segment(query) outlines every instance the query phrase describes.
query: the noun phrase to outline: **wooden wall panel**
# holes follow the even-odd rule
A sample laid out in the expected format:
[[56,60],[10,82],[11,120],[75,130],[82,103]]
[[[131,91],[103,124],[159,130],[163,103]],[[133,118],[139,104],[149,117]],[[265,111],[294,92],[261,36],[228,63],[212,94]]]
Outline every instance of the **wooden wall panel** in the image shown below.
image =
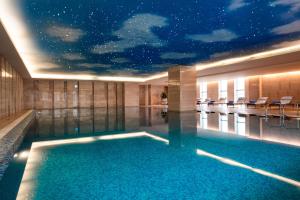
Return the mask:
[[175,67],[174,68],[170,68],[168,71],[169,80],[168,87],[168,107],[169,111],[188,111],[195,110],[196,108],[196,73],[195,68]]
[[125,107],[131,107],[136,106],[138,107],[140,103],[139,100],[140,100],[139,93],[140,91],[138,83],[124,83],[124,103]]
[[284,96],[293,96],[295,100],[300,100],[300,75],[294,75],[290,74],[292,75],[278,75],[262,77],[262,94],[263,96],[267,96],[271,99],[279,99]]
[[107,82],[94,82],[94,106],[99,108],[104,107],[106,108],[107,106],[107,86],[108,88]]
[[69,108],[77,108],[78,106],[78,81],[69,81],[68,79],[67,83],[66,94],[67,103],[66,107]]
[[24,82],[24,89],[23,87],[24,91],[25,91],[23,96],[24,100],[24,108],[27,109],[33,109],[34,107],[34,84],[33,80],[25,79]]
[[108,85],[108,107],[116,107],[117,103],[116,99],[117,97],[116,93],[117,89],[116,87],[116,83],[112,82],[109,82]]
[[93,85],[92,81],[79,81],[79,107],[82,108],[89,108],[93,107]]
[[22,78],[14,68],[7,62],[5,58],[0,56],[0,118],[1,118],[13,115],[23,110],[23,80]]
[[218,99],[218,82],[211,82],[207,84],[207,97],[212,99],[213,100],[217,101]]
[[148,92],[148,86],[146,85],[139,85],[139,105],[142,106],[147,106],[148,104],[148,100],[147,96]]
[[260,81],[259,77],[254,77],[252,78],[247,78],[245,82],[245,94],[247,99],[250,100],[255,100],[259,98],[260,96]]
[[36,80],[38,81],[34,81],[34,86],[35,94],[34,98],[35,106],[36,109],[53,109],[53,93],[54,81],[52,80]]
[[124,105],[124,84],[119,82],[119,83],[116,84],[116,101],[117,107],[120,107]]
[[166,92],[165,90],[165,86],[159,85],[152,85],[151,88],[151,100],[150,104],[153,105],[161,105],[161,93]]
[[10,114],[10,96],[9,92],[10,86],[10,77],[11,75],[9,73],[9,67],[7,62],[6,59],[4,63],[5,71],[5,83],[4,94],[6,98],[5,99],[5,110],[6,116],[9,116]]
[[37,79],[33,80],[26,80],[24,90],[24,99],[26,99],[25,108],[47,109],[74,108],[94,108],[101,107],[105,108],[109,107],[124,106],[124,83],[120,82],[87,81],[59,80],[53,80]]
[[65,108],[66,108],[66,104],[65,85],[65,81],[61,80],[55,80],[54,83],[53,97],[54,101],[54,109]]
[[5,111],[4,96],[3,91],[4,91],[3,87],[4,89],[4,78],[3,76],[4,74],[2,70],[3,66],[4,58],[0,57],[0,118],[4,116],[5,116]]
[[227,83],[227,100],[230,101],[234,101],[234,80],[228,80]]

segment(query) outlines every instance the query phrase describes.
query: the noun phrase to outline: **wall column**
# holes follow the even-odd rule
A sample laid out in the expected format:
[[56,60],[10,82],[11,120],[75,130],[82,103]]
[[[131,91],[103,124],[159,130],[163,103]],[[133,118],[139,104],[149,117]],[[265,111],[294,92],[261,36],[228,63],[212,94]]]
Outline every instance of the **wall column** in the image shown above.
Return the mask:
[[193,68],[181,67],[180,67],[169,68],[168,73],[168,110],[171,111],[191,111],[196,109],[196,75],[196,71],[194,67]]

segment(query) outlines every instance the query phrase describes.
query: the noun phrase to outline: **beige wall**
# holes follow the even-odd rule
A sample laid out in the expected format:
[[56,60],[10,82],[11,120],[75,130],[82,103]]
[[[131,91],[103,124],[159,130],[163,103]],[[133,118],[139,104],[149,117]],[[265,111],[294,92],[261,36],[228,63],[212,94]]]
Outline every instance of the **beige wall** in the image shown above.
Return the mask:
[[261,96],[260,93],[260,78],[258,77],[250,77],[245,80],[245,95],[248,100],[253,100],[257,99]]
[[207,97],[212,99],[213,100],[217,101],[218,99],[218,82],[209,82],[207,85]]
[[38,109],[73,108],[113,107],[122,106],[124,105],[124,83],[118,82],[86,81],[45,80],[24,80],[24,93],[25,105],[24,105],[26,109]]
[[126,107],[139,106],[139,85],[136,83],[124,83],[124,104]]
[[293,96],[295,100],[300,100],[300,75],[298,74],[293,75],[293,74],[289,75],[284,74],[280,75],[268,76],[262,77],[261,89],[262,87],[262,96],[267,96],[271,99],[279,99],[283,96]]
[[150,97],[149,92],[150,94],[149,90],[151,89],[151,85],[140,85],[139,88],[139,105],[142,106],[149,106],[150,104]]
[[150,93],[151,97],[151,101],[150,104],[153,105],[161,105],[161,93],[166,92],[167,92],[166,90],[166,86],[158,85],[153,85],[152,84]]
[[234,101],[234,80],[228,80],[227,83],[227,100],[230,101]]
[[195,68],[175,67],[174,68],[170,68],[168,71],[168,76],[169,80],[168,85],[168,110],[171,111],[188,111],[195,110],[196,108],[196,88],[197,90],[196,83],[196,73]]
[[13,67],[9,64],[5,58],[0,56],[0,118],[1,118],[13,115],[23,110],[23,80],[22,78]]

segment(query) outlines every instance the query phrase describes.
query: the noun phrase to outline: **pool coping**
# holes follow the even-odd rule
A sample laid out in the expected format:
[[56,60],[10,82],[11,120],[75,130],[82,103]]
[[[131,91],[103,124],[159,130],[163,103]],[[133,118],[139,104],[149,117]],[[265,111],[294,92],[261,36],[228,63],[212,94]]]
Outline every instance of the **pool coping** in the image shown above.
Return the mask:
[[23,114],[19,117],[14,120],[1,129],[0,130],[0,147],[1,145],[0,154],[0,182],[2,178],[4,174],[16,150],[18,149],[22,142],[25,135],[27,129],[33,120],[36,113],[32,110],[28,110]]

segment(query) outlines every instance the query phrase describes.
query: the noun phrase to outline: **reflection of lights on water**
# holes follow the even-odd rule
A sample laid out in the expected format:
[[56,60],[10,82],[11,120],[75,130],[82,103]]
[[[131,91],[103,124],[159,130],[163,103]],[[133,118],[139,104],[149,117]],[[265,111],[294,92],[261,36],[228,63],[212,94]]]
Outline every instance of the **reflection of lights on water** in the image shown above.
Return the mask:
[[20,153],[19,158],[23,159],[28,158],[29,152],[30,151],[24,151]]
[[19,153],[15,153],[13,157],[19,159],[27,159],[29,155],[29,151],[25,150],[26,151],[23,151]]
[[209,153],[205,151],[198,149],[196,151],[198,155],[203,156],[205,156],[219,161],[226,164],[233,166],[239,167],[256,173],[262,175],[270,177],[278,180],[295,186],[300,187],[300,182],[295,180],[284,177],[270,172],[249,166],[236,161],[232,160],[231,159],[215,155],[216,154]]

